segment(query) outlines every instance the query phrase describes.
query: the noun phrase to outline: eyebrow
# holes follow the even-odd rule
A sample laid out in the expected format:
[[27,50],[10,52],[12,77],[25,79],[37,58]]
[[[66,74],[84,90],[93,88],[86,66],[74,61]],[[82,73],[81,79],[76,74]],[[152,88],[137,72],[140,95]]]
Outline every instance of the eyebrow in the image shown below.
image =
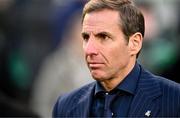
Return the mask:
[[[109,36],[113,36],[109,33],[104,31],[100,32],[99,32],[95,34],[94,35],[96,36],[100,34],[104,34]],[[88,35],[90,34],[86,32],[82,32],[81,35],[83,36]]]
[[95,36],[103,34],[110,36],[111,36],[111,34],[107,32],[103,31],[104,32],[100,32],[96,34],[95,35]]

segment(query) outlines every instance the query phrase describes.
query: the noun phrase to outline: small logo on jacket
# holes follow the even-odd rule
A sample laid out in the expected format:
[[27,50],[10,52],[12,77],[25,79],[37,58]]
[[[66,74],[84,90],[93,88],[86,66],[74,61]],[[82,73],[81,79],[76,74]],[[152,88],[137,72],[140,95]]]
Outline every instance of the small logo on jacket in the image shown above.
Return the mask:
[[149,117],[151,115],[151,111],[149,109],[145,114],[145,116]]

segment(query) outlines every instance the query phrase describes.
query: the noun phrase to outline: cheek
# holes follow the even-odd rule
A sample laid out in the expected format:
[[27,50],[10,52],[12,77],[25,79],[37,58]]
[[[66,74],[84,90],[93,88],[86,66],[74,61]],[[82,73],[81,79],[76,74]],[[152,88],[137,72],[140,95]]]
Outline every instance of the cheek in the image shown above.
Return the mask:
[[113,49],[107,53],[110,55],[108,55],[109,59],[110,62],[115,64],[122,63],[126,62],[127,61],[129,57],[129,53],[127,47],[124,46],[123,48],[118,47]]

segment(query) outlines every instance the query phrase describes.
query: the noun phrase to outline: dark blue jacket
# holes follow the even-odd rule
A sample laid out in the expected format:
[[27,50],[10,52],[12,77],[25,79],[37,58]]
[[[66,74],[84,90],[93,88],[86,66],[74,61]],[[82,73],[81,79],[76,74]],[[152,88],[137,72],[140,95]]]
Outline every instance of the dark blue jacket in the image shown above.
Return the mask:
[[[141,68],[140,76],[135,96],[134,96],[128,115],[130,117],[143,117],[147,116],[152,117],[180,117],[180,86],[179,84],[161,77],[153,75],[153,74]],[[63,96],[59,97],[59,98],[54,108],[53,113],[53,117],[88,117],[90,112],[92,99],[94,94],[95,82],[93,82],[74,91]]]

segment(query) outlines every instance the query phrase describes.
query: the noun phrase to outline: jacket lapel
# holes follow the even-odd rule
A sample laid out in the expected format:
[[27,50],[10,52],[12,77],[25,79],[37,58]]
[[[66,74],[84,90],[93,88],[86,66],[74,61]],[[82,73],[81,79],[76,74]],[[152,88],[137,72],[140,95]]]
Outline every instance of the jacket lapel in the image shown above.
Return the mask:
[[94,93],[94,90],[95,84],[90,84],[92,85],[87,88],[80,91],[80,92],[78,93],[82,95],[78,98],[75,98],[74,103],[75,105],[69,107],[73,107],[72,108],[70,111],[69,109],[68,116],[75,117],[85,117],[89,116],[90,112],[90,106],[92,101],[92,97]]
[[131,117],[143,117],[147,116],[148,117],[152,117],[156,116],[159,110],[159,106],[158,104],[160,103],[158,98],[161,94],[161,89],[159,83],[158,83],[155,81],[154,80],[155,77],[150,73],[149,72],[145,72],[142,68],[142,71],[140,76],[139,83],[136,92],[136,93],[133,100],[130,108],[129,115]]

